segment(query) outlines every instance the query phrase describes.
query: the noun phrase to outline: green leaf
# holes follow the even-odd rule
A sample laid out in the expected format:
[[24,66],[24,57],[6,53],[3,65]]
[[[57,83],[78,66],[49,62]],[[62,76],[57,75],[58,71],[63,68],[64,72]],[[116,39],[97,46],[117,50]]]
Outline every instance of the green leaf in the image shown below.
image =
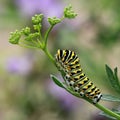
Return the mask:
[[103,94],[102,98],[101,99],[105,101],[116,102],[120,102],[120,98],[112,95],[107,94]]
[[53,75],[50,75],[50,76],[54,82],[56,84],[60,87],[65,88],[63,84],[63,83],[60,82],[60,80],[58,80],[58,78]]
[[117,68],[114,69],[114,73],[112,70],[108,65],[106,65],[106,69],[107,75],[112,87],[113,87],[116,92],[120,93],[120,84],[117,74]]
[[119,85],[120,85],[117,73],[117,66],[114,70],[114,76],[116,80],[117,80]]
[[70,89],[72,88],[68,87],[65,87],[63,82],[62,84],[59,79],[58,81],[58,78],[53,75],[50,75],[50,76],[54,82],[56,84],[60,87],[63,88],[71,94],[77,97],[81,98],[82,97],[78,94],[80,93],[77,93]]

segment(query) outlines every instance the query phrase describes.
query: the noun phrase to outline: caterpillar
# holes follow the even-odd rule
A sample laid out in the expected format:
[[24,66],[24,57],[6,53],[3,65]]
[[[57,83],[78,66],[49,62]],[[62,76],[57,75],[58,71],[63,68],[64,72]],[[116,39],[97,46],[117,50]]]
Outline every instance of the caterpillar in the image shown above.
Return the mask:
[[85,74],[84,74],[80,64],[80,61],[78,57],[75,53],[74,51],[68,50],[62,50],[58,49],[56,56],[55,54],[56,66],[58,67],[59,71],[63,71],[64,72],[64,76],[63,76],[65,80],[66,82],[67,80],[68,85],[72,87],[74,91],[79,93],[82,98],[84,96],[91,100],[95,104],[101,99],[102,95],[100,89],[95,86]]

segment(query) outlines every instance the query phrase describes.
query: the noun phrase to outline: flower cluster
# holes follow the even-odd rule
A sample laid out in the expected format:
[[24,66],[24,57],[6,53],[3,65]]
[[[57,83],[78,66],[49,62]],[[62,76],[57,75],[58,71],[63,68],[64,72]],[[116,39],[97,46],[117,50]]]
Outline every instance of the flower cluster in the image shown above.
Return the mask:
[[17,29],[16,31],[11,33],[9,40],[10,43],[14,44],[18,44],[22,46],[33,48],[39,48],[45,51],[46,52],[47,50],[46,49],[48,36],[50,32],[55,25],[59,23],[65,18],[72,19],[70,18],[75,18],[77,14],[73,11],[71,6],[69,6],[65,8],[63,16],[61,18],[53,17],[48,17],[48,22],[50,26],[43,36],[41,33],[41,30],[43,26],[42,23],[42,22],[44,15],[42,14],[37,14],[32,17],[32,20],[34,32],[31,32],[31,29],[28,27],[23,28],[23,29],[18,31]]
[[32,17],[32,20],[33,24],[37,24],[41,23],[43,18],[43,14],[38,14],[40,15],[36,15]]
[[56,17],[52,17],[54,18],[48,18],[48,23],[49,21],[50,25],[54,25],[60,23],[61,21],[62,20]]
[[21,31],[16,30],[15,32],[11,32],[9,40],[10,43],[14,44],[18,44],[19,40],[21,37]]
[[72,19],[70,18],[74,18],[78,15],[72,10],[72,6],[70,5],[64,9],[64,16],[67,18]]

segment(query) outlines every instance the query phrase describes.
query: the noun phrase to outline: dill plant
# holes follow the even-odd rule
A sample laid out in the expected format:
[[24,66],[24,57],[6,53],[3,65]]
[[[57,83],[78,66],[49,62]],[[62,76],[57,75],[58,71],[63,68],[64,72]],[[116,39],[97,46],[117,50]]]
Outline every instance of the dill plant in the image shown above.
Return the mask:
[[[37,14],[32,17],[32,21],[34,32],[31,32],[31,28],[30,27],[26,27],[20,30],[16,30],[15,32],[11,32],[9,39],[9,42],[12,44],[16,44],[21,46],[31,48],[35,48],[44,51],[44,52],[53,64],[56,65],[55,60],[53,56],[48,49],[47,44],[49,34],[55,25],[59,23],[65,19],[66,18],[70,19],[74,19],[77,15],[73,10],[71,5],[70,5],[66,7],[65,7],[63,16],[60,18],[55,17],[49,18],[48,19],[49,25],[50,25],[48,29],[46,31],[44,35],[41,32],[42,27],[43,27],[42,23],[44,15],[42,14]],[[52,75],[50,75],[52,80],[56,83],[55,84],[69,92],[71,94],[79,98],[81,98],[85,100],[91,104],[92,104],[102,111],[100,114],[105,116],[111,119],[115,119],[120,120],[120,111],[116,109],[111,110],[107,108],[99,103],[93,104],[92,101],[85,97],[80,97],[79,93],[74,92],[74,91],[67,86],[65,86],[65,84],[61,82],[60,81],[56,76]],[[112,86],[116,92],[120,93],[120,83],[117,74],[117,68],[114,69],[114,72],[107,64],[106,66],[106,72],[110,82]],[[112,95],[104,95],[104,93],[101,99],[102,100],[114,102],[120,102],[120,98]]]

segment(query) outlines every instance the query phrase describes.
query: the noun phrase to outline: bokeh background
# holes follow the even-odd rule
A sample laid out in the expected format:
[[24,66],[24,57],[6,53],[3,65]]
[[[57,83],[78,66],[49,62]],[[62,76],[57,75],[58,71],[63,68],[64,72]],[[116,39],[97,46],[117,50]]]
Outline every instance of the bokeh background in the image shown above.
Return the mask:
[[[43,13],[45,16],[45,20],[43,29],[43,33],[47,29],[49,25],[46,20],[47,16],[51,17],[54,16],[61,17],[63,13],[63,9],[67,4],[72,4],[73,8],[79,15],[73,20],[65,20],[54,28],[51,33],[49,37],[49,49],[54,56],[58,48],[65,49],[70,49],[76,51],[76,52],[80,58],[82,66],[87,76],[100,88],[103,93],[110,94],[115,94],[107,78],[105,71],[105,64],[109,65],[113,68],[118,67],[118,73],[120,76],[120,70],[119,72],[120,64],[120,4],[120,0],[99,0],[101,1],[95,0],[90,1],[86,0],[78,0],[74,1],[70,0],[33,0],[35,1],[29,0],[1,0],[0,3],[0,120],[67,120],[107,120],[107,118],[100,116],[99,113],[100,111],[92,105],[81,99],[76,98],[54,84],[50,78],[50,74],[53,74],[57,76],[61,79],[60,75],[57,70],[45,55],[42,51],[33,49],[24,48],[17,45],[13,45],[8,42],[9,38],[10,32],[20,29],[25,26],[31,26],[31,18],[33,14],[39,13]],[[116,107],[120,104],[115,104],[102,101],[100,103],[109,108]]]

